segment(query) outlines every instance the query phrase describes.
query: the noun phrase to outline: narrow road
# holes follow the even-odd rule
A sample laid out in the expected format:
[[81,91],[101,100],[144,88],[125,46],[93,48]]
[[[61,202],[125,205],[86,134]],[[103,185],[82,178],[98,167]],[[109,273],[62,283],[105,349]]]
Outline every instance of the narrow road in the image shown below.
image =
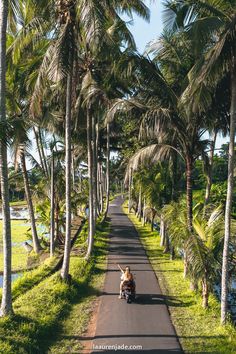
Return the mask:
[[[119,196],[110,206],[109,215],[111,218],[111,224],[110,245],[108,259],[108,266],[103,293],[98,311],[96,330],[92,345],[93,349],[92,353],[154,353],[158,354],[163,353],[182,353],[180,346],[165,303],[165,296],[162,295],[157,279],[149,262],[144,249],[141,244],[134,226],[123,212],[121,205],[123,201]],[[123,267],[129,265],[136,278],[136,286],[138,299],[135,303],[127,304],[125,300],[118,300],[119,291],[120,275],[116,262]],[[117,346],[121,346],[122,350],[116,350]],[[124,348],[125,345],[134,347]]]

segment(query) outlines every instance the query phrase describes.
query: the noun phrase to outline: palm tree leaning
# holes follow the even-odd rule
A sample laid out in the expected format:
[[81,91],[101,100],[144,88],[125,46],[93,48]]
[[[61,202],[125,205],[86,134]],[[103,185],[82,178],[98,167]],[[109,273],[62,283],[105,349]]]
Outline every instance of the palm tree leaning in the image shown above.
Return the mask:
[[6,88],[6,31],[7,27],[8,5],[8,0],[4,0],[0,2],[0,120],[2,136],[0,138],[0,164],[1,186],[2,209],[3,221],[3,244],[4,262],[3,285],[3,289],[0,313],[1,316],[6,316],[12,313],[11,277],[11,231],[10,212],[9,201],[8,178],[7,149],[6,142],[4,139],[7,135],[6,118],[6,98],[5,94]]

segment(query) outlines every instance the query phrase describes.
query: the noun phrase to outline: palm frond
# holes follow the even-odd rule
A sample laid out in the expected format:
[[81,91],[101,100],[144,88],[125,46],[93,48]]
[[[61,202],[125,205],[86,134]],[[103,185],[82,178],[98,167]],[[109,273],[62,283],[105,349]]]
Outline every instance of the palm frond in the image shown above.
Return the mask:
[[137,109],[143,111],[144,111],[148,108],[143,104],[138,101],[139,100],[131,99],[115,99],[112,103],[111,107],[109,109],[106,113],[106,118],[105,116],[106,122],[106,123],[110,123],[115,120],[116,115],[123,112],[123,113],[127,113],[133,110],[133,109]]
[[106,34],[104,23],[108,22],[107,21],[106,12],[103,7],[101,2],[98,0],[80,0],[77,5],[77,14],[79,22],[80,22],[85,39],[86,44],[91,48],[98,46],[99,42],[100,44],[104,41],[110,39]]

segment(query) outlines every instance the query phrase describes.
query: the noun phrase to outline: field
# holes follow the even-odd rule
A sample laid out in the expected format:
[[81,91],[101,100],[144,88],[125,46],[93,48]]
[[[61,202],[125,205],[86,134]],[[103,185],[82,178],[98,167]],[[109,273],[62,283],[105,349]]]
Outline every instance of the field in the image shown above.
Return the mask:
[[[27,253],[23,246],[22,245],[23,241],[27,241],[29,239],[29,235],[27,235],[27,231],[29,230],[29,225],[23,220],[13,220],[11,221],[12,229],[12,266],[13,272],[19,271],[26,268],[27,262]],[[3,270],[3,264],[2,243],[2,222],[0,219],[0,274]]]

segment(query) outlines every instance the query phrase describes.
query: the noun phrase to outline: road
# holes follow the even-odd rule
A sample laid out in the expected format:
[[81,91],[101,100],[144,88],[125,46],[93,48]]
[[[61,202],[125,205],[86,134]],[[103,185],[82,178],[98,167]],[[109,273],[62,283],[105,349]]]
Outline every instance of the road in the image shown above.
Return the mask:
[[[93,353],[154,353],[158,354],[171,353],[182,353],[176,333],[171,321],[168,309],[165,303],[165,296],[162,295],[157,279],[139,239],[138,235],[133,225],[126,215],[123,213],[121,205],[123,201],[120,196],[111,203],[109,210],[109,215],[111,219],[110,245],[108,259],[108,267],[105,280],[104,289],[99,306],[97,320],[95,336],[92,341]],[[123,268],[127,265],[131,266],[131,271],[135,274],[137,294],[138,297],[136,302],[128,305],[125,300],[118,300],[120,277],[121,274],[116,263],[119,263]],[[120,346],[121,350],[115,350]],[[125,344],[128,348],[124,348]]]

